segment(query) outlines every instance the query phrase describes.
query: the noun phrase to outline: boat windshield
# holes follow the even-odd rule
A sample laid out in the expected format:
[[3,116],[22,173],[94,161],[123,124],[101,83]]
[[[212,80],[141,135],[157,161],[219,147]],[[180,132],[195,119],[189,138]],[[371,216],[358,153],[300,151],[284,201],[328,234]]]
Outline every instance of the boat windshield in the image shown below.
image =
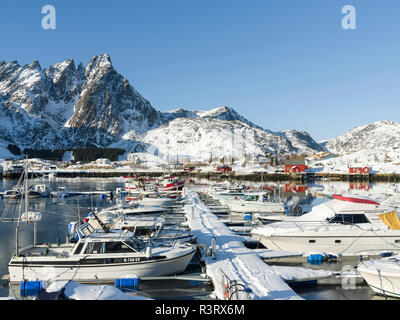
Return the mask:
[[364,214],[336,214],[333,218],[329,219],[328,218],[329,223],[337,223],[350,225],[362,223],[370,223],[370,222]]
[[244,200],[247,201],[258,201],[259,199],[259,195],[251,195],[247,196]]
[[85,236],[83,237],[88,237],[90,235],[94,232],[95,232],[95,230],[91,225],[87,224],[85,225],[83,225],[79,230],[81,235]]
[[134,251],[140,251],[142,250],[140,246],[135,244],[128,240],[129,241],[118,241],[96,242],[92,242],[88,243],[84,253],[87,254],[105,254],[126,253],[131,253]]
[[137,239],[132,238],[128,240],[124,240],[124,243],[133,249],[138,252],[142,251],[146,246],[147,245],[143,242]]

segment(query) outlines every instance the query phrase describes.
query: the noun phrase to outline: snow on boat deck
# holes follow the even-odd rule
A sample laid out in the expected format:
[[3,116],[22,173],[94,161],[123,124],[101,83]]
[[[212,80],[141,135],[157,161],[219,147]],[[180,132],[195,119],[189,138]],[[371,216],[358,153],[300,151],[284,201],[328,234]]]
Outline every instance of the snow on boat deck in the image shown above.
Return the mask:
[[259,256],[269,256],[273,257],[286,256],[291,253],[268,250],[260,251],[259,252],[246,248],[243,242],[246,238],[234,233],[219,220],[210,210],[205,204],[201,202],[198,195],[195,191],[185,187],[184,192],[187,203],[184,208],[188,220],[188,224],[192,231],[197,237],[199,244],[205,244],[207,248],[211,247],[213,239],[215,237],[216,249],[215,260],[210,256],[204,257],[207,275],[212,278],[215,289],[214,294],[221,300],[225,299],[225,280],[235,280],[240,284],[247,288],[251,289],[251,293],[239,292],[236,298],[242,300],[250,299],[289,300],[301,300],[302,298],[289,287],[285,280],[294,281],[327,278],[333,274],[329,271],[305,269],[306,268],[288,267],[272,267],[266,264]]

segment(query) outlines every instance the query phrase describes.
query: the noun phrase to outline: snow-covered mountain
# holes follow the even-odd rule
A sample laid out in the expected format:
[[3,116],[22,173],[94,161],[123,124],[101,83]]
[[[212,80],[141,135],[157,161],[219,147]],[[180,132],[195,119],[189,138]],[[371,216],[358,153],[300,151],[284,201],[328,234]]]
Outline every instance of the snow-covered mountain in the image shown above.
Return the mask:
[[261,156],[270,153],[312,153],[323,150],[306,132],[298,132],[293,130],[290,134],[286,132],[274,132],[260,128],[244,118],[228,107],[222,107],[207,112],[203,111],[195,111],[191,112],[183,110],[171,112],[177,116],[158,128],[150,130],[137,138],[142,142],[143,150],[158,154],[168,158],[181,157],[190,157],[199,160],[221,157],[240,159],[246,156]]
[[125,133],[131,131],[143,132],[162,123],[162,115],[151,106],[113,67],[109,55],[103,54],[92,58],[86,68],[81,64],[76,68],[72,59],[53,65],[44,71],[37,61],[21,67],[15,60],[9,63],[0,62],[0,76],[1,118],[0,129],[3,134],[3,139],[24,148],[46,149],[85,146],[87,145],[104,146],[116,141]]
[[362,150],[375,149],[379,148],[380,149],[392,150],[394,148],[400,148],[400,124],[392,121],[385,120],[354,128],[345,134],[334,139],[324,142],[323,145],[329,152],[340,154],[356,152]]
[[294,153],[311,153],[321,151],[322,147],[318,144],[304,131],[273,132],[262,128],[244,118],[231,108],[223,107],[205,111],[192,111],[181,109],[163,113],[158,111],[130,85],[128,81],[114,69],[109,54],[102,54],[92,58],[86,67],[82,63],[77,66],[72,58],[43,70],[37,61],[21,67],[16,61],[0,62],[0,148],[5,149],[9,143],[23,148],[42,149],[60,149],[89,146],[108,147],[120,147],[130,151],[141,151],[164,155],[175,155],[205,158],[211,154],[218,156],[243,154],[264,155],[269,152]]

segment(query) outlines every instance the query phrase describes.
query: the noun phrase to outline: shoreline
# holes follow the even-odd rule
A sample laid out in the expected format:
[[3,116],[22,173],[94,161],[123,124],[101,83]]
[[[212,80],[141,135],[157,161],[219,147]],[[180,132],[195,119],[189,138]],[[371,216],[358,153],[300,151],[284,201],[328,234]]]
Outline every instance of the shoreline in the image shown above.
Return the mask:
[[[256,182],[281,181],[288,181],[304,183],[316,180],[354,182],[400,182],[400,174],[343,174],[321,173],[288,174],[282,173],[261,173],[257,172],[253,173],[229,173],[229,174],[213,172],[195,172],[169,171],[168,175],[193,178],[201,178],[213,180],[231,179],[235,181],[243,180]],[[92,170],[83,170],[81,171],[60,171],[54,172],[55,176],[64,178],[87,177],[107,178],[118,177],[129,177],[134,175],[141,176],[158,177],[164,175],[164,172],[140,171],[124,171],[114,170],[110,171]],[[22,173],[1,173],[0,179],[18,179]],[[38,172],[34,174],[40,176],[49,174],[51,172]]]

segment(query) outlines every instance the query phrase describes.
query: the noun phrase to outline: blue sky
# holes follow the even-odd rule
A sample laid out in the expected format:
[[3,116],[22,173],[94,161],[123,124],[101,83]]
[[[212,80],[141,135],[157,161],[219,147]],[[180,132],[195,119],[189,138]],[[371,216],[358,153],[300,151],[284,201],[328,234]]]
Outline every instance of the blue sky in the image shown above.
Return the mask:
[[[254,0],[116,0],[112,1],[40,0],[2,0],[0,4],[0,60],[9,61],[16,60],[22,65],[38,59],[43,68],[69,58],[86,64],[92,56],[102,53],[109,53],[116,69],[158,110],[165,111],[181,107],[189,109],[209,109],[221,106],[230,106],[254,123],[275,131],[290,129],[307,130],[317,141],[336,137],[357,126],[381,120],[400,121],[400,19],[400,0]],[[352,5],[356,8],[357,30],[344,30],[341,26],[342,15],[341,10],[344,5]],[[57,30],[42,30],[42,6],[52,4],[56,8]]]

